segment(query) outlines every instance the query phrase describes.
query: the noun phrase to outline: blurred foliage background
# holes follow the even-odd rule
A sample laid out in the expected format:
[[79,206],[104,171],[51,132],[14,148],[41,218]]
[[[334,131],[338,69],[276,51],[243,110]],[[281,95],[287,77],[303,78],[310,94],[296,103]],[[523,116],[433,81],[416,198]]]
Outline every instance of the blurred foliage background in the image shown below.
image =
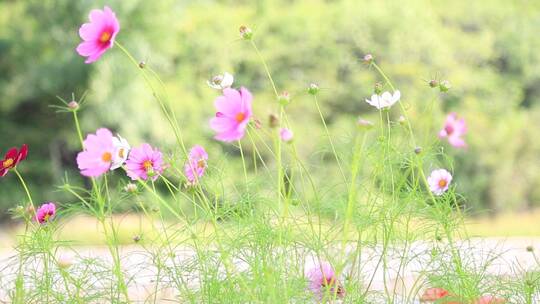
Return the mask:
[[[363,100],[373,92],[373,83],[383,80],[361,63],[363,54],[371,53],[402,91],[402,99],[412,110],[413,125],[426,126],[419,136],[433,139],[442,126],[445,114],[454,110],[469,123],[468,150],[457,151],[442,142],[437,143],[453,157],[458,190],[467,198],[467,205],[475,210],[526,210],[540,205],[540,37],[540,1],[431,1],[425,0],[391,1],[343,0],[175,1],[111,0],[107,1],[29,0],[0,2],[0,147],[3,154],[10,147],[28,143],[30,147],[29,159],[18,168],[28,181],[35,201],[62,200],[68,199],[56,188],[66,180],[84,182],[76,170],[75,155],[80,150],[71,115],[57,112],[48,105],[58,104],[57,95],[70,101],[72,92],[77,98],[88,91],[87,102],[82,114],[83,133],[93,132],[102,126],[115,130],[136,145],[145,140],[171,150],[174,143],[167,124],[136,70],[117,47],[110,50],[95,64],[85,65],[74,49],[79,42],[78,29],[91,9],[110,5],[120,20],[121,30],[117,38],[140,60],[148,62],[162,75],[189,144],[204,144],[213,155],[225,153],[237,162],[241,160],[233,148],[215,142],[207,121],[213,114],[213,101],[217,94],[206,85],[206,79],[227,70],[235,75],[235,84],[247,86],[254,94],[255,115],[264,122],[275,105],[272,91],[256,55],[247,43],[240,41],[237,28],[244,24],[253,28],[258,45],[268,62],[278,87],[294,95],[290,111],[301,153],[306,155],[323,148],[328,142],[311,134],[322,134],[318,115],[305,91],[310,82],[318,83],[323,89],[320,98],[332,132],[341,146],[339,135],[351,129],[358,116],[375,119],[377,114]],[[25,199],[14,173],[0,179],[0,213],[6,219],[8,209]],[[448,79],[453,87],[446,95],[429,88],[427,80]],[[439,109],[428,116],[421,111],[434,101]]]

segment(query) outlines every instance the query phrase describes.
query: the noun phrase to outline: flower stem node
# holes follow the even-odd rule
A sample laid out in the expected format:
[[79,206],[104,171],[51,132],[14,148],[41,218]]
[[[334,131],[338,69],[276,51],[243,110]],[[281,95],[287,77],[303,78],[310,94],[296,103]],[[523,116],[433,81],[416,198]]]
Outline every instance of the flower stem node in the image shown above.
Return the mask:
[[308,88],[308,90],[307,90],[310,95],[314,95],[318,94],[318,93],[320,90],[319,86],[316,84],[315,83],[311,83]]
[[382,83],[378,82],[377,81],[374,85],[374,93],[378,95],[380,95],[382,92],[383,87]]
[[243,25],[239,27],[239,29],[240,37],[245,40],[251,40],[253,36],[253,34],[252,30],[248,27],[244,25]]
[[448,80],[444,80],[439,83],[439,88],[441,92],[448,92],[451,87],[452,87],[450,82]]
[[283,91],[278,97],[278,101],[281,106],[285,106],[289,104],[291,99],[290,96],[290,95],[287,91]]
[[371,64],[373,62],[374,58],[372,55],[373,54],[365,54],[363,58],[363,62],[366,64]]
[[74,111],[79,109],[79,105],[76,101],[72,100],[74,101],[70,101],[68,104],[69,109],[70,109]]
[[423,150],[422,149],[421,147],[416,147],[414,150],[415,154],[419,155],[420,154],[421,154]]
[[145,61],[140,61],[138,65],[140,69],[144,69],[146,65]]

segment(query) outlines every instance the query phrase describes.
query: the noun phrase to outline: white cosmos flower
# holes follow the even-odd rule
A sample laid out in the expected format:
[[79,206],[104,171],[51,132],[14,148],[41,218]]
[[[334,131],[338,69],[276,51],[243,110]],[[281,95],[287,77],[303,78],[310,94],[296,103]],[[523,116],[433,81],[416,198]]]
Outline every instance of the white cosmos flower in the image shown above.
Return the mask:
[[397,90],[392,94],[388,92],[385,92],[381,95],[374,94],[371,96],[371,100],[367,99],[366,100],[367,103],[377,108],[378,109],[388,109],[400,99],[400,92],[401,91]]
[[122,138],[121,136],[117,134],[117,137],[113,137],[113,141],[114,153],[112,159],[112,163],[110,169],[110,170],[114,170],[122,166],[126,160],[128,156],[129,152],[131,148],[129,144],[126,139]]
[[217,75],[212,77],[207,83],[210,87],[218,90],[222,90],[226,88],[230,88],[233,84],[234,78],[230,73],[226,72],[225,72],[221,75]]
[[452,180],[452,175],[447,170],[443,169],[436,169],[438,170],[433,170],[427,180],[431,191],[438,196],[442,195],[443,193],[447,191]]

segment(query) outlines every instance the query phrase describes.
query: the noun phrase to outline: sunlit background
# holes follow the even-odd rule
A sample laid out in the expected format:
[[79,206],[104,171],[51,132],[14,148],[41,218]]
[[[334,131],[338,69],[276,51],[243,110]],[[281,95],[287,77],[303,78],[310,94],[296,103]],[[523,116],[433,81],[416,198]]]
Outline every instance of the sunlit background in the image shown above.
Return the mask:
[[[214,111],[213,101],[218,94],[205,83],[211,76],[227,71],[235,75],[235,86],[246,86],[253,92],[255,115],[264,124],[275,107],[273,92],[256,55],[248,43],[239,39],[239,25],[249,25],[279,88],[287,90],[293,97],[290,112],[300,154],[312,157],[318,151],[328,149],[313,101],[305,93],[309,83],[316,83],[322,88],[319,98],[339,150],[350,146],[349,136],[358,117],[376,120],[378,115],[363,100],[373,93],[373,85],[383,79],[361,62],[364,54],[371,53],[400,89],[404,104],[410,109],[412,124],[420,128],[420,145],[438,145],[454,158],[453,166],[457,188],[471,214],[480,215],[500,213],[515,222],[511,214],[526,216],[531,226],[535,226],[534,209],[540,206],[540,37],[540,1],[318,1],[314,0],[220,1],[119,1],[1,1],[0,7],[0,147],[3,154],[11,147],[27,143],[30,149],[29,158],[18,168],[26,178],[36,201],[59,201],[67,205],[73,199],[57,188],[65,182],[85,184],[76,169],[75,157],[80,148],[71,115],[57,112],[49,106],[61,104],[56,96],[69,100],[88,94],[81,114],[83,133],[93,132],[99,127],[108,127],[137,144],[145,140],[170,151],[175,148],[170,129],[136,69],[116,47],[94,64],[88,65],[74,52],[79,40],[77,31],[91,9],[110,5],[122,23],[117,40],[131,50],[137,59],[151,64],[164,80],[187,142],[206,145],[211,155],[227,155],[229,162],[240,162],[239,152],[214,140],[208,122]],[[456,112],[465,118],[469,127],[467,150],[452,149],[436,137],[448,112]],[[9,209],[24,201],[25,195],[13,173],[0,180],[0,222],[10,223]],[[451,81],[452,88],[444,94],[427,86],[430,79]],[[321,166],[333,166],[332,159],[320,158]],[[426,114],[430,104],[435,110]]]

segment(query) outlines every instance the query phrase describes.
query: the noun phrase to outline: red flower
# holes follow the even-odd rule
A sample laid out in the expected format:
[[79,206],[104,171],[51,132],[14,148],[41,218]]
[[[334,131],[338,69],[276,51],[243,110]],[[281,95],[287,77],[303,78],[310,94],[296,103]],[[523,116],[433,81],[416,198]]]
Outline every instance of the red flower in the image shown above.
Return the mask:
[[6,175],[10,169],[12,169],[16,167],[20,161],[26,159],[28,152],[28,146],[25,144],[23,144],[19,151],[16,147],[9,149],[4,158],[0,163],[0,177],[2,177]]

